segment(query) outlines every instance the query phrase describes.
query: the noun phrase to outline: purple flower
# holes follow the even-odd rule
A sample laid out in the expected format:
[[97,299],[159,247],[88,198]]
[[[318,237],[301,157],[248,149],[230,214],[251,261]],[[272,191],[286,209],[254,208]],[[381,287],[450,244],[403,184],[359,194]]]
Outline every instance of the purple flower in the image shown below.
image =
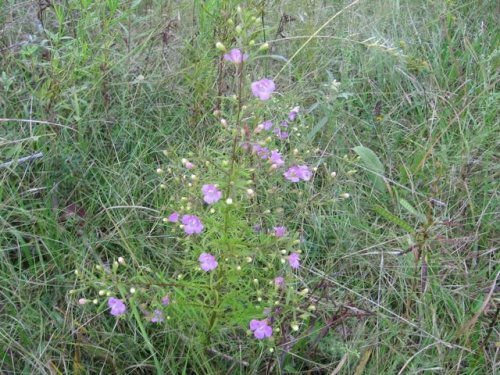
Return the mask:
[[208,272],[214,269],[218,266],[218,263],[213,255],[207,253],[203,253],[199,256],[198,261],[199,259],[201,269]]
[[126,313],[126,306],[123,302],[122,300],[112,297],[111,296],[108,300],[108,305],[111,309],[110,313],[114,316],[120,316]]
[[270,99],[271,95],[275,90],[275,84],[272,80],[268,79],[261,79],[263,80],[256,81],[251,84],[251,90],[253,95],[264,101]]
[[182,164],[183,164],[185,168],[190,169],[196,168],[195,167],[195,165],[188,160],[184,159],[182,159]]
[[289,168],[288,169],[284,174],[284,177],[288,180],[292,182],[299,182],[300,180],[300,171],[297,166],[293,166]]
[[160,323],[164,321],[163,311],[157,309],[153,311],[153,314],[150,320],[153,323]]
[[238,49],[232,49],[229,53],[225,54],[224,55],[224,60],[237,64],[240,64],[248,59],[248,54],[244,53],[244,54]]
[[162,305],[164,306],[168,306],[170,303],[170,298],[167,294],[166,296],[164,296],[161,300]]
[[294,252],[288,256],[288,262],[291,268],[298,269],[300,266],[299,258],[299,254]]
[[302,180],[307,181],[308,181],[311,179],[312,175],[312,173],[307,165],[300,165],[302,166],[298,166],[300,173],[299,171]]
[[271,129],[273,125],[272,121],[268,120],[262,123],[264,130],[269,130]]
[[277,226],[279,227],[274,227],[274,232],[276,237],[283,237],[286,233],[286,227],[284,226]]
[[255,337],[260,340],[271,336],[272,334],[272,327],[268,326],[267,319],[259,320],[252,319],[250,322],[249,326]]
[[174,212],[168,216],[168,221],[171,222],[175,223],[178,222],[179,217],[179,213],[178,212]]
[[301,165],[303,166],[292,166],[284,173],[284,177],[288,180],[292,182],[298,182],[301,180],[308,181],[312,178],[312,173],[306,165]]
[[279,128],[275,128],[273,131],[273,133],[281,139],[287,139],[289,137],[289,133],[288,132],[284,132]]
[[287,121],[282,121],[280,125],[280,126],[284,128],[288,128],[289,125]]
[[260,233],[262,230],[262,226],[259,224],[255,224],[253,227],[254,232],[256,233]]
[[279,276],[274,279],[274,285],[279,288],[284,288],[285,286],[285,281],[283,277],[281,276]]
[[201,233],[204,227],[201,221],[197,216],[193,215],[183,215],[182,219],[182,223],[184,226],[184,230],[186,234],[191,235],[196,233],[197,234]]
[[218,190],[216,186],[212,184],[207,184],[202,186],[202,192],[204,195],[203,199],[207,204],[211,204],[215,203],[221,199],[222,195],[222,193]]
[[279,150],[272,150],[271,153],[270,160],[272,164],[277,166],[278,167],[284,165],[284,160],[282,159],[282,155],[277,151]]
[[254,144],[253,147],[253,151],[262,159],[267,159],[269,155],[269,149],[265,147],[263,147],[257,144]]
[[288,117],[290,121],[294,121],[296,117],[299,112],[300,108],[301,107],[297,106],[290,111]]

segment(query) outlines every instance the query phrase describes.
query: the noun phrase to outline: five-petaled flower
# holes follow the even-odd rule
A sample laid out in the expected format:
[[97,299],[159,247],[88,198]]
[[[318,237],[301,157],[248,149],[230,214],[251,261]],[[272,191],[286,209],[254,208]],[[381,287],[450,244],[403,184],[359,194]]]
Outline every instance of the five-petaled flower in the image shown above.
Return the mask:
[[178,222],[179,217],[179,213],[178,212],[174,212],[168,216],[168,221],[170,222],[174,222],[174,223]]
[[231,62],[235,64],[240,64],[248,59],[248,54],[244,53],[243,53],[238,49],[233,49],[228,53],[224,54],[224,60]]
[[268,325],[267,319],[260,320],[252,319],[250,322],[249,326],[255,337],[260,340],[271,336],[273,331],[271,326]]
[[286,227],[284,226],[277,226],[279,227],[274,227],[274,233],[276,237],[281,237],[285,236],[286,232]]
[[111,309],[110,311],[111,315],[116,316],[120,316],[126,313],[126,306],[123,302],[122,300],[112,297],[111,296],[108,300],[108,305]]
[[198,261],[199,259],[201,269],[208,272],[218,267],[218,263],[213,255],[207,253],[203,253],[199,256]]
[[271,155],[269,159],[271,163],[277,167],[283,166],[285,162],[284,161],[282,158],[282,155],[277,151],[279,150],[272,150],[271,153]]
[[253,147],[253,151],[262,159],[267,159],[269,155],[269,149],[265,147],[263,147],[258,144],[254,144]]
[[256,81],[251,84],[251,90],[253,95],[264,101],[270,99],[272,94],[275,90],[276,89],[275,84],[272,80],[268,79],[261,79],[263,80]]
[[194,234],[198,234],[202,232],[204,227],[201,221],[197,216],[193,215],[183,215],[182,220],[183,228],[186,234],[190,235]]
[[215,203],[220,200],[222,196],[222,192],[218,190],[216,186],[212,184],[206,184],[202,186],[203,199],[207,204],[211,204]]
[[164,321],[164,316],[162,311],[157,309],[156,308],[153,312],[152,317],[151,315],[150,321],[153,323],[160,323]]
[[161,300],[162,305],[164,306],[168,306],[170,303],[170,298],[167,294],[166,296],[164,296]]
[[279,276],[274,279],[274,285],[278,288],[284,288],[285,286],[285,282],[284,277],[280,276]]
[[297,269],[300,267],[299,254],[295,252],[292,252],[288,257],[288,262],[291,268]]
[[301,107],[297,106],[290,111],[288,117],[290,121],[294,121],[296,117],[299,112],[300,108]]
[[309,181],[312,177],[312,173],[306,165],[302,165],[300,166],[292,166],[284,173],[284,177],[288,180],[292,182],[298,182],[301,180],[305,181]]

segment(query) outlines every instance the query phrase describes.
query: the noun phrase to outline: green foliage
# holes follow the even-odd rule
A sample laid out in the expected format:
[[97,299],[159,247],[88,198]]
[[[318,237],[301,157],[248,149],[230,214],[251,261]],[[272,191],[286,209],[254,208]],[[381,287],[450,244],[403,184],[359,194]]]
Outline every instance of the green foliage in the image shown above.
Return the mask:
[[[307,44],[303,43],[347,3],[340,1],[177,1],[75,1],[25,2],[8,0],[0,2],[0,164],[42,151],[44,158],[0,168],[0,370],[7,373],[46,374],[151,373],[153,368],[174,374],[334,372],[353,374],[367,354],[364,373],[490,373],[494,370],[497,333],[494,298],[480,311],[497,273],[498,193],[498,49],[497,2],[420,1],[406,0],[361,1],[340,15]],[[290,144],[290,150],[317,167],[313,183],[298,189],[284,189],[272,178],[261,179],[253,188],[272,214],[254,211],[242,194],[228,213],[232,223],[230,237],[211,231],[209,244],[183,239],[181,229],[164,226],[161,219],[187,194],[172,176],[159,179],[155,167],[179,166],[179,157],[217,162],[228,159],[226,138],[212,113],[214,109],[230,110],[234,88],[229,78],[234,71],[223,66],[213,45],[218,40],[231,47],[236,35],[237,5],[247,6],[262,23],[254,32],[270,43],[269,53],[260,55],[245,78],[275,77],[280,95],[272,107],[279,112],[300,104],[303,116],[300,120],[301,143]],[[293,284],[295,291],[308,287],[313,298],[322,297],[315,313],[301,307],[287,311],[288,340],[274,346],[274,352],[245,336],[249,320],[263,309],[240,303],[256,296],[256,285],[243,282],[253,274],[229,272],[221,311],[233,311],[214,322],[220,330],[208,351],[203,333],[212,311],[190,303],[195,298],[208,298],[201,287],[206,274],[197,271],[194,251],[229,246],[251,256],[257,243],[272,247],[275,240],[250,234],[248,221],[241,218],[244,211],[273,225],[283,223],[300,233],[307,264]],[[102,276],[94,266],[111,264],[121,255],[128,260],[116,276],[123,293],[150,280],[165,284],[187,267],[175,290],[177,302],[169,306],[170,322],[160,325],[147,324],[139,308],[130,318],[117,321],[107,313],[105,304],[77,306],[77,293],[101,290],[97,284],[87,288],[75,278],[74,269],[90,273],[95,281]],[[258,118],[277,116],[277,112],[259,108],[242,118],[252,130]],[[311,314],[295,336],[288,330],[293,315]],[[203,216],[212,229],[224,219],[220,212]],[[237,179],[237,189],[244,191],[249,174]],[[221,179],[224,175],[211,168],[206,177]],[[477,322],[465,331],[460,330],[479,312]],[[300,47],[301,51],[279,75],[275,76]],[[156,303],[166,290],[153,287]],[[262,265],[255,276],[270,280]],[[225,319],[232,320],[231,329],[224,331]],[[146,295],[137,287],[137,301]],[[364,156],[353,149],[363,144]]]

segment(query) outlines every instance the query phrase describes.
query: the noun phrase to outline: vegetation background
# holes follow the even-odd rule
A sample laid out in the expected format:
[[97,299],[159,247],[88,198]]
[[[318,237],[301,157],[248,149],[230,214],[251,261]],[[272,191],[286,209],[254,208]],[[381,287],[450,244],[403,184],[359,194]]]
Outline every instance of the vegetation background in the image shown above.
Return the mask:
[[[153,329],[148,333],[165,374],[277,373],[340,374],[490,374],[499,372],[498,297],[498,153],[499,2],[492,0],[361,0],[352,2],[340,0],[227,1],[91,0],[0,0],[0,374],[154,374],[153,360],[134,321],[118,327],[106,316],[88,317],[68,291],[77,287],[73,271],[95,258],[135,257],[158,273],[167,268],[170,257],[164,245],[168,234],[159,224],[166,194],[159,189],[155,170],[162,161],[161,149],[174,149],[176,154],[208,153],[217,146],[218,124],[212,113],[227,88],[215,42],[224,39],[228,29],[227,20],[239,5],[255,10],[262,16],[271,50],[256,69],[271,77],[281,71],[276,82],[284,106],[300,105],[309,120],[308,139],[343,180],[342,186],[332,185],[328,194],[315,205],[302,205],[293,221],[307,220],[311,259],[303,276],[305,285],[321,279],[327,284],[331,321],[313,347],[298,343],[279,366],[271,366],[283,353],[240,347],[241,358],[231,358],[190,345],[172,325]],[[374,151],[356,161],[353,148],[362,145]],[[351,199],[332,205],[327,197],[349,192]],[[167,190],[171,199],[181,193]],[[20,159],[35,154],[29,163]],[[241,363],[251,357],[250,367]]]

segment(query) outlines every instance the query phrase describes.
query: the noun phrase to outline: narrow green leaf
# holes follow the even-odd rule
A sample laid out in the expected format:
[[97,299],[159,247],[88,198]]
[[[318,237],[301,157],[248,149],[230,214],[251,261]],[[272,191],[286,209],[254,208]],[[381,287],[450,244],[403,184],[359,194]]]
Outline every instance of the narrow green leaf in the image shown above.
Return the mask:
[[399,201],[400,205],[405,209],[411,214],[415,216],[420,222],[425,223],[427,222],[427,219],[425,215],[415,209],[409,202],[402,198],[400,198]]
[[379,214],[381,216],[397,225],[408,232],[409,233],[413,233],[414,231],[413,227],[408,223],[402,219],[396,216],[389,212],[381,206],[376,204],[373,208],[375,212]]
[[325,126],[328,120],[328,117],[326,116],[325,116],[319,120],[319,121],[309,133],[306,138],[310,141],[314,138],[317,133]]
[[362,146],[358,146],[353,148],[353,149],[360,157],[365,167],[370,171],[369,176],[373,182],[376,189],[382,192],[387,191],[387,187],[384,179],[382,176],[384,173],[384,167],[382,163],[375,153],[370,149],[366,147]]

